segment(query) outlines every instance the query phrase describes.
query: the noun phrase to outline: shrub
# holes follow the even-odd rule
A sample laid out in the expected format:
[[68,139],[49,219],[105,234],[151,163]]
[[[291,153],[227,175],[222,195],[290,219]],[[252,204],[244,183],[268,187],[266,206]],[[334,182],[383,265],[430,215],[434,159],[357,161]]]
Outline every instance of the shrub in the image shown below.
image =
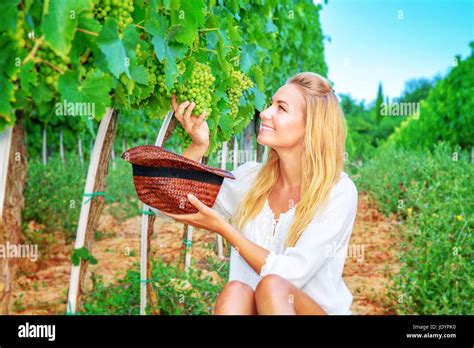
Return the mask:
[[396,302],[396,311],[400,314],[473,314],[474,285],[472,279],[473,270],[470,254],[474,248],[474,242],[472,236],[474,194],[472,188],[472,179],[473,169],[467,153],[451,148],[446,144],[438,144],[432,153],[427,150],[418,152],[387,146],[381,148],[374,157],[362,167],[357,182],[360,189],[368,191],[376,200],[384,213],[396,213],[401,220],[401,272],[393,277],[393,284],[389,289],[389,299]]

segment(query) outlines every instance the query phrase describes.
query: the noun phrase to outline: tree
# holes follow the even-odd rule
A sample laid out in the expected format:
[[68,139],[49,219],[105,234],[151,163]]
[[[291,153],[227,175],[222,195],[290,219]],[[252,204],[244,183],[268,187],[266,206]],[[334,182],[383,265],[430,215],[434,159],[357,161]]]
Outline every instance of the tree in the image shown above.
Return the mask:
[[384,99],[382,87],[382,83],[380,82],[379,84],[376,101],[375,102],[375,110],[374,108],[375,116],[375,120],[377,125],[379,125],[381,123],[382,117],[383,117],[381,113],[382,105],[384,103]]

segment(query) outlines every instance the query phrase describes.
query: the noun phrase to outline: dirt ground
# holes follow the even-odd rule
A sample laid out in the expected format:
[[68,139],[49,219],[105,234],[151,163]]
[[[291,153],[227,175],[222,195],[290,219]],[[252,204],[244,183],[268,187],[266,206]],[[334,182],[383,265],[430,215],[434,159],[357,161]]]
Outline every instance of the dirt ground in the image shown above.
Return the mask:
[[[354,296],[352,310],[354,314],[391,314],[387,308],[385,293],[389,273],[398,272],[398,263],[395,255],[397,242],[396,233],[397,222],[394,217],[385,218],[370,201],[366,194],[360,193],[358,213],[351,239],[344,271],[344,280]],[[70,256],[73,245],[64,243],[62,232],[54,236],[56,242],[51,248],[47,256],[34,263],[30,261],[24,261],[15,282],[10,308],[12,314],[64,314],[66,310],[66,303],[71,267]],[[133,263],[139,261],[141,216],[137,216],[119,224],[111,215],[103,214],[100,219],[98,230],[102,233],[102,238],[94,243],[92,253],[98,261],[98,265],[90,266],[86,286],[90,287],[90,272],[101,275],[106,283],[122,278]],[[157,218],[155,224],[155,234],[153,238],[151,250],[153,257],[160,257],[166,262],[177,264],[182,243],[183,233],[183,226],[171,220]],[[198,268],[210,256],[216,255],[213,245],[216,241],[216,235],[196,228],[193,233],[192,259],[196,261]]]

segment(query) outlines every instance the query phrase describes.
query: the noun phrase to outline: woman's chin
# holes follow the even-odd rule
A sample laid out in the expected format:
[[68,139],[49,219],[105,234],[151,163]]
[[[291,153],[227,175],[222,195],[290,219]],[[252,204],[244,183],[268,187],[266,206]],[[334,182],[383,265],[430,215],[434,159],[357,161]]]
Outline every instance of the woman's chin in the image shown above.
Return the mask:
[[257,143],[263,146],[267,146],[269,145],[265,140],[265,136],[261,134],[260,133],[257,137]]

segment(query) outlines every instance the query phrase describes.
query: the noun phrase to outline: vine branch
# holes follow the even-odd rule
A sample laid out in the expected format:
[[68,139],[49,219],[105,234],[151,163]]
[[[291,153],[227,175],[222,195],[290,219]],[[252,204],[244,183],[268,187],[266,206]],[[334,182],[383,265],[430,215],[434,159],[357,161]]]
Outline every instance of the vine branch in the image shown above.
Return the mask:
[[28,61],[33,59],[34,58],[36,53],[43,41],[44,36],[41,36],[41,37],[35,40],[35,43],[32,49],[28,54],[23,61],[23,64],[27,63]]
[[100,35],[99,34],[95,32],[89,31],[81,28],[77,28],[77,31],[82,32],[89,35],[96,36],[96,37]]

